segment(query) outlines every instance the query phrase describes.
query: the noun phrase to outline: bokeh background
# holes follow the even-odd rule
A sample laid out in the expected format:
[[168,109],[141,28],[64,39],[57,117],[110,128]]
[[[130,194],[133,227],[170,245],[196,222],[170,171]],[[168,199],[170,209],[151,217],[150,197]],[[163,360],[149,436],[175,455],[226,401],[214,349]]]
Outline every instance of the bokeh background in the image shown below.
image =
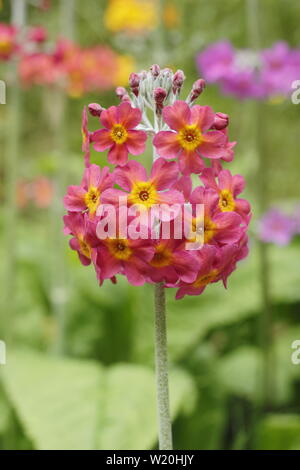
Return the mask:
[[[42,25],[48,32],[47,47],[51,48],[58,38],[67,36],[82,47],[106,46],[110,60],[104,57],[98,69],[107,85],[92,91],[81,89],[75,73],[72,87],[56,82],[46,85],[17,83],[15,62],[0,62],[0,77],[7,83],[7,104],[0,107],[1,183],[0,189],[1,207],[0,213],[1,307],[0,339],[7,341],[7,365],[0,365],[0,449],[151,449],[157,446],[154,375],[152,286],[132,287],[122,278],[117,285],[107,283],[99,289],[92,268],[83,268],[62,233],[63,195],[68,184],[80,184],[83,168],[81,145],[81,113],[84,105],[95,101],[106,107],[118,102],[113,89],[118,85],[125,85],[130,72],[148,68],[152,63],[183,69],[187,77],[182,95],[188,94],[192,84],[199,76],[195,61],[195,55],[212,42],[227,39],[240,48],[251,48],[250,1],[236,0],[145,0],[99,0],[81,1],[55,0],[49,2],[27,2],[26,25]],[[230,138],[238,142],[231,171],[245,176],[248,185],[244,195],[252,202],[253,214],[250,230],[250,253],[230,278],[227,291],[219,284],[209,286],[201,296],[175,301],[173,290],[167,291],[168,329],[174,444],[176,449],[300,449],[300,366],[292,363],[292,342],[300,338],[300,299],[299,240],[296,235],[288,245],[262,244],[257,240],[257,223],[264,210],[276,206],[288,213],[293,211],[299,201],[299,107],[286,98],[258,103],[223,96],[216,85],[207,86],[198,102],[230,115]],[[277,40],[285,40],[293,47],[300,47],[300,4],[292,0],[261,0],[257,17],[260,47],[268,48]],[[11,2],[2,0],[0,18],[1,23],[11,22]],[[104,164],[103,156],[93,151],[93,162]],[[262,167],[263,162],[263,182],[259,183]],[[150,163],[151,151],[144,158]]]

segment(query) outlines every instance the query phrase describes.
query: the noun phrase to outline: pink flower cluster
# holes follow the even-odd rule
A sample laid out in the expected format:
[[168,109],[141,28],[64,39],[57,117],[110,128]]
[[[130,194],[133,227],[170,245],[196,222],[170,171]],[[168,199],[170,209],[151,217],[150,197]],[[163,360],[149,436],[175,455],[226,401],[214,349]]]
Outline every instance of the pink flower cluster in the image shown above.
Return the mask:
[[128,58],[123,59],[108,46],[95,46],[87,48],[83,48],[72,42],[65,39],[58,40],[53,47],[49,48],[47,42],[47,31],[40,26],[29,28],[26,32],[25,38],[21,39],[16,28],[6,24],[0,24],[0,60],[9,60],[18,54],[19,60],[19,74],[21,82],[26,88],[35,85],[54,85],[62,87],[73,97],[77,97],[87,92],[104,91],[113,88],[119,79],[126,71]]
[[288,44],[282,41],[276,42],[271,48],[262,50],[257,53],[250,50],[239,50],[234,48],[230,42],[226,41],[222,41],[210,45],[202,52],[198,54],[196,60],[198,69],[209,83],[217,83],[220,87],[223,94],[235,96],[239,99],[266,99],[281,96],[289,96],[292,92],[292,83],[300,78],[300,49],[291,49]]
[[[122,103],[105,109],[97,103],[90,104],[88,108],[91,115],[99,119],[100,129],[89,133],[87,111],[83,112],[82,135],[86,166],[81,184],[77,186],[69,186],[63,202],[68,213],[64,218],[65,234],[71,235],[70,247],[77,252],[83,265],[93,264],[100,286],[106,278],[116,282],[116,274],[124,275],[132,285],[161,282],[166,287],[178,288],[176,297],[201,294],[208,284],[222,281],[226,287],[227,277],[235,270],[237,262],[248,254],[247,231],[251,215],[249,202],[239,197],[245,185],[243,177],[222,168],[222,161],[232,161],[234,143],[229,141],[227,132],[228,116],[221,113],[216,113],[208,106],[195,105],[194,101],[202,93],[205,84],[203,80],[197,80],[185,101],[178,99],[185,78],[182,71],[173,72],[154,65],[149,72],[144,71],[130,76],[131,95],[123,87],[115,90]],[[198,232],[193,230],[197,225],[197,204],[204,208],[202,215],[203,228],[201,249],[189,250],[186,243],[197,241]],[[145,154],[147,141],[152,142],[153,163],[149,173],[140,161],[129,159],[129,155],[138,156],[146,161]],[[109,162],[113,167],[111,171],[106,165],[102,169],[90,161],[90,145],[105,158],[105,151]],[[112,215],[111,208],[118,214],[114,235],[103,236],[104,227],[111,222]],[[147,233],[146,237],[133,237],[127,229],[129,225],[136,224],[138,233]],[[190,225],[191,230],[176,237],[174,226]],[[181,209],[184,205],[190,208],[188,220],[181,221]],[[192,173],[198,185],[192,189]],[[139,218],[132,209],[137,205],[139,209]],[[168,224],[169,231],[164,231]]]

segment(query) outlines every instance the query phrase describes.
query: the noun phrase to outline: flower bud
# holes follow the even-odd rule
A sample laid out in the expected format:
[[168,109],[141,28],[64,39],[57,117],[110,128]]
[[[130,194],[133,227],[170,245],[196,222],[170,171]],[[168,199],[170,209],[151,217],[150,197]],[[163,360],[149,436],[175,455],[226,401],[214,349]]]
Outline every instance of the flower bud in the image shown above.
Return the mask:
[[163,103],[167,95],[167,94],[166,90],[160,87],[159,87],[154,90],[154,99],[156,106],[156,110],[159,115],[161,114],[163,107]]
[[131,73],[129,78],[129,82],[132,92],[136,95],[134,96],[138,96],[139,92],[139,88],[140,78],[139,74],[135,73]]
[[122,99],[123,96],[127,94],[127,90],[123,87],[117,87],[115,91],[118,98],[121,99]]
[[154,77],[156,78],[160,73],[160,69],[159,65],[155,64],[153,64],[150,68],[150,70],[153,76]]
[[217,130],[221,130],[227,127],[229,123],[229,116],[226,114],[218,112],[218,113],[215,114],[214,124],[213,124],[212,128]]
[[88,109],[90,114],[95,117],[99,117],[104,109],[102,106],[97,103],[92,103],[88,105]]
[[204,79],[198,79],[193,85],[192,90],[190,96],[190,102],[192,102],[196,100],[200,95],[203,91],[206,85],[206,83]]
[[186,78],[183,71],[181,70],[177,70],[174,75],[173,80],[173,93],[175,94],[179,94],[185,79]]

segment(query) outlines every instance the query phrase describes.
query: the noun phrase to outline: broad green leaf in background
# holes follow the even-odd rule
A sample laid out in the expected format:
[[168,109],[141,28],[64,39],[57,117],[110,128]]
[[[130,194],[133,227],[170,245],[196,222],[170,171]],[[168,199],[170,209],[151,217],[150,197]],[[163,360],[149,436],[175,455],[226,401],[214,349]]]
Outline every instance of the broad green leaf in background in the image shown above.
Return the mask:
[[[224,385],[227,390],[233,394],[255,401],[260,399],[261,385],[260,377],[263,370],[262,355],[260,350],[255,347],[246,346],[241,347],[219,359],[218,370],[220,382]],[[275,404],[282,404],[287,402],[293,398],[294,389],[293,386],[294,381],[300,379],[300,365],[296,365],[292,363],[291,357],[293,350],[291,346],[293,341],[300,338],[300,328],[291,328],[278,332],[275,338],[272,363],[274,368],[274,382],[273,399]]]
[[299,415],[293,414],[270,414],[261,422],[257,431],[256,440],[256,449],[263,450],[300,450],[300,442],[299,438],[300,434],[300,419]]
[[[83,361],[45,356],[36,352],[22,351],[14,352],[10,351],[7,365],[3,368],[2,379],[8,397],[14,407],[27,435],[32,441],[35,449],[146,449],[154,446],[157,434],[155,392],[155,380],[153,371],[148,368],[131,364],[119,364],[106,368],[93,361]],[[182,371],[176,370],[171,373],[171,401],[172,417],[177,416],[180,411],[192,411],[197,396],[194,384],[190,376]]]

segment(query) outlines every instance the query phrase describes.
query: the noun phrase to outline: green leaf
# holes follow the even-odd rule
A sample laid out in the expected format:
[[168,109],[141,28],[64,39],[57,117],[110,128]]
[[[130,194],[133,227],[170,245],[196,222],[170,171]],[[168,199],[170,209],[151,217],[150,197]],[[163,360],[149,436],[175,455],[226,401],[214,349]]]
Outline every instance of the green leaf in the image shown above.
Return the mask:
[[101,391],[104,381],[104,371],[97,363],[48,357],[27,351],[10,352],[7,364],[3,369],[2,377],[4,386],[10,400],[14,406],[28,436],[33,442],[37,449],[90,449],[94,447],[96,436],[96,419]]
[[298,415],[288,414],[271,414],[264,419],[260,424],[257,431],[255,448],[259,450],[300,450],[300,442],[299,438],[300,432],[300,418]]
[[[50,357],[35,352],[23,351],[14,352],[10,351],[7,364],[3,370],[2,379],[6,392],[18,415],[28,436],[37,449],[125,449],[149,449],[155,444],[157,435],[155,381],[153,370],[149,368],[132,364],[118,364],[107,368],[101,367],[97,362]],[[173,419],[182,411],[187,412],[192,411],[196,398],[196,392],[194,383],[190,376],[181,370],[175,370],[171,372],[170,382],[171,408]]]

